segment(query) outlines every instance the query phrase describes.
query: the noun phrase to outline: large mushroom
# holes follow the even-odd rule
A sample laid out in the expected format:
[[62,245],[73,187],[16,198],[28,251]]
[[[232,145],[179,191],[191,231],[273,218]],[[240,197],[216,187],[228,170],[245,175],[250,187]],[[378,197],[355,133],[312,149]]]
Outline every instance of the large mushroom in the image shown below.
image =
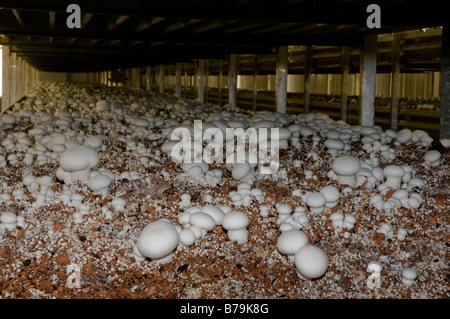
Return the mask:
[[153,262],[164,263],[168,262],[171,260],[173,252],[177,247],[179,243],[179,235],[175,226],[171,224],[168,220],[160,219],[149,224],[143,229],[137,241],[135,254],[139,253],[138,257],[143,257],[150,258]]
[[90,177],[90,172],[91,168],[95,167],[100,161],[99,155],[96,150],[89,146],[81,145],[76,145],[65,150],[61,155],[59,160],[61,169],[71,174],[70,179],[71,182],[79,181],[83,182],[87,181]]
[[343,156],[336,158],[333,162],[332,168],[335,174],[337,175],[338,183],[342,185],[348,185],[352,187],[356,186],[356,173],[360,170],[361,166],[359,159],[355,157],[349,156]]

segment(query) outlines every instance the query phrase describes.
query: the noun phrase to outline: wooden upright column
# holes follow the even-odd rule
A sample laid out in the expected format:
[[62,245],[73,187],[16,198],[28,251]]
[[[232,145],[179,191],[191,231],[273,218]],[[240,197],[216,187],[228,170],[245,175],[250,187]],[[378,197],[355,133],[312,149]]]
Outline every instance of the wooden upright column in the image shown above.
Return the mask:
[[287,95],[287,85],[288,63],[288,46],[278,47],[278,54],[276,74],[277,74],[276,99],[276,111],[280,113],[286,113]]
[[342,52],[342,69],[341,92],[341,114],[340,119],[343,121],[347,121],[348,105],[348,97],[349,79],[349,75],[350,53],[350,48],[348,47],[343,47]]
[[312,51],[311,46],[306,46],[305,49],[305,60],[304,81],[304,113],[309,113],[310,111],[310,79],[311,67]]
[[377,34],[370,34],[365,36],[363,53],[362,74],[361,106],[360,107],[360,124],[363,126],[374,126],[374,104],[375,98],[376,76],[377,47]]
[[238,55],[236,54],[231,54],[230,57],[228,76],[229,88],[229,104],[233,106],[237,106],[237,88],[238,66]]
[[205,97],[204,93],[205,87],[205,60],[201,59],[198,61],[197,76],[197,100],[202,103],[204,103],[204,99]]
[[439,139],[450,138],[450,24],[443,26],[442,33],[442,45],[441,80],[440,103],[440,124]]
[[393,131],[398,129],[399,98],[400,90],[400,60],[401,38],[401,33],[394,33],[393,40],[393,49],[392,68],[391,99],[391,110],[390,127]]
[[175,78],[176,76],[175,94],[178,98],[181,98],[181,63],[176,63]]
[[219,62],[218,85],[218,100],[217,104],[220,106],[222,106],[222,97],[223,77],[223,62],[221,59]]
[[9,108],[10,104],[10,51],[10,47],[8,46],[4,46],[3,44],[2,49],[2,89],[1,110],[2,112]]
[[164,93],[165,85],[164,81],[165,73],[164,67],[163,65],[159,65],[159,80],[158,78],[159,86],[159,92],[160,94]]
[[258,56],[255,56],[254,58],[253,73],[252,92],[252,107],[253,111],[257,111],[257,96],[258,94],[257,89],[258,69]]

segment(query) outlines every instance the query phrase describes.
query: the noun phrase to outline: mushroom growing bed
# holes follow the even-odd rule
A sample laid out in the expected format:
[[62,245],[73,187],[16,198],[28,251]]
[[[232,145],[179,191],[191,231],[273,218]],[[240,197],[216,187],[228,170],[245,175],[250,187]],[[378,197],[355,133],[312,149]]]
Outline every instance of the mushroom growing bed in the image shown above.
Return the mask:
[[[448,298],[448,213],[450,206],[450,156],[447,140],[431,141],[423,131],[403,132],[383,131],[378,127],[351,126],[321,114],[288,115],[265,111],[251,112],[229,106],[220,107],[139,90],[83,84],[43,82],[0,118],[0,195],[1,203],[0,297],[5,298],[184,298],[188,299],[211,298],[323,298],[406,298]],[[277,127],[287,140],[280,144],[278,171],[263,175],[258,166],[214,162],[190,167],[174,161],[167,151],[172,149],[170,134],[177,127],[193,128],[195,120],[202,120],[204,127],[222,128]],[[350,186],[338,174],[353,174],[353,167],[333,171],[334,160],[345,156],[354,158],[343,163],[359,162]],[[399,184],[386,185],[383,170],[389,166],[401,167]],[[344,145],[332,150],[324,146],[333,144]]]

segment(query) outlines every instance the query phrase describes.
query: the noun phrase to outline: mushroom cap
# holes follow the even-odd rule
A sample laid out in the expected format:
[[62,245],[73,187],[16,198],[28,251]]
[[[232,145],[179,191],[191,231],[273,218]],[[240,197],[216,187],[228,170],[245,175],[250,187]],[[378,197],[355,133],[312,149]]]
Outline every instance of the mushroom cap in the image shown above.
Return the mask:
[[292,207],[290,205],[286,204],[282,204],[277,207],[277,212],[282,215],[287,215],[291,213],[292,211]]
[[299,249],[295,254],[294,258],[294,262],[297,269],[300,274],[305,277],[311,279],[318,278],[322,276],[326,271],[328,267],[328,259],[326,253],[321,249],[315,246],[308,244]]
[[324,146],[328,149],[342,150],[345,148],[345,144],[341,140],[334,138],[329,138],[324,142]]
[[422,189],[425,185],[425,181],[424,183],[423,179],[417,177],[413,177],[408,183],[408,186],[411,187],[416,187],[420,189]]
[[89,188],[93,191],[96,191],[104,189],[108,187],[109,187],[112,182],[112,180],[109,176],[100,174],[95,176],[94,176],[89,179],[88,184]]
[[194,232],[190,229],[189,228],[185,228],[180,231],[179,236],[180,243],[181,243],[186,246],[190,246],[191,245],[195,242],[196,238],[196,236]]
[[412,140],[413,135],[412,131],[409,129],[405,128],[397,132],[396,137],[397,141],[400,143],[407,143]]
[[411,280],[415,280],[417,277],[417,271],[411,268],[406,268],[402,270],[402,277]]
[[360,169],[361,165],[359,160],[355,157],[349,156],[343,156],[336,158],[333,162],[332,169],[337,175],[348,176],[355,175]]
[[60,165],[62,169],[69,172],[82,170],[94,167],[100,162],[100,157],[96,150],[89,146],[81,145],[77,145],[67,149],[61,154],[60,159]]
[[327,202],[335,202],[339,199],[340,195],[340,193],[338,189],[334,186],[333,185],[329,185],[324,187],[319,191],[325,196]]
[[201,208],[201,211],[211,216],[214,220],[216,225],[221,225],[225,214],[223,210],[219,207],[214,205],[206,205]]
[[101,147],[103,142],[102,138],[100,136],[96,135],[94,135],[87,137],[84,141],[84,145],[89,146],[95,149],[97,149]]
[[404,176],[405,172],[405,171],[401,166],[395,165],[388,165],[383,169],[383,173],[385,176],[394,177],[400,177]]
[[137,250],[145,257],[153,259],[159,259],[167,256],[175,250],[179,242],[179,235],[177,230],[168,220],[158,220],[147,225],[142,231],[137,242]]
[[17,219],[17,215],[11,212],[4,212],[0,217],[0,221],[3,223],[7,224],[11,224],[16,223]]
[[322,193],[318,192],[311,192],[306,199],[306,204],[310,207],[317,208],[315,207],[320,207],[324,206],[326,202],[326,198]]
[[216,225],[215,222],[214,218],[210,215],[206,213],[202,212],[195,212],[190,215],[189,220],[189,224],[200,228],[209,231],[214,229]]
[[222,226],[227,230],[236,230],[244,228],[248,225],[249,221],[249,220],[246,214],[242,212],[238,211],[232,211],[224,215],[224,217],[222,221]]
[[441,157],[441,153],[439,151],[435,150],[431,150],[427,152],[424,157],[424,160],[431,163],[436,161],[440,159]]
[[288,230],[282,233],[278,238],[276,245],[281,254],[293,255],[302,247],[308,244],[308,238],[304,232],[296,229],[291,229],[293,230]]
[[247,176],[251,169],[251,165],[246,161],[243,163],[237,163],[233,166],[232,171],[232,177],[237,180],[240,180]]

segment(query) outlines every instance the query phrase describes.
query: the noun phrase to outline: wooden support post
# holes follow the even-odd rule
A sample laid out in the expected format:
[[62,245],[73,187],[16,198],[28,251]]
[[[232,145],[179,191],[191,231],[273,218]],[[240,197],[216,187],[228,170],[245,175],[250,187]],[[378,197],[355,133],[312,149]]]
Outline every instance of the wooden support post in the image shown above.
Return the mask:
[[252,107],[253,111],[257,111],[257,94],[258,96],[257,88],[258,68],[259,60],[258,56],[255,55],[254,60],[253,70],[252,97]]
[[10,81],[10,47],[8,46],[4,46],[3,44],[2,49],[2,100],[1,111],[3,112],[11,105],[9,104],[10,98],[10,87],[9,89]]
[[287,99],[287,86],[288,64],[288,46],[283,46],[278,48],[278,54],[276,74],[276,79],[277,83],[276,88],[276,111],[280,113],[286,113]]
[[310,82],[311,66],[312,54],[312,50],[311,46],[306,46],[305,49],[305,60],[304,81],[304,113],[309,113],[310,111]]
[[392,64],[392,72],[391,95],[391,107],[390,128],[393,130],[398,130],[398,124],[399,104],[400,82],[400,61],[401,39],[401,33],[394,33],[393,40],[393,45],[392,49],[393,53]]
[[439,139],[450,138],[450,24],[443,26],[442,33],[442,51],[441,74],[441,80],[440,103],[440,124]]
[[342,52],[342,68],[341,91],[341,114],[340,119],[343,121],[347,121],[348,107],[348,98],[349,80],[349,76],[350,54],[350,48],[348,47],[343,47]]
[[187,96],[189,87],[188,74],[188,65],[186,62],[184,65],[184,95]]
[[149,66],[146,67],[145,80],[146,80],[145,82],[146,90],[151,92],[152,88],[151,90],[151,67]]
[[17,80],[17,54],[18,53],[14,52],[10,54],[10,96],[9,105],[11,105],[17,101],[17,87],[18,89]]
[[362,84],[361,101],[359,119],[360,125],[365,126],[374,126],[374,103],[375,99],[376,77],[377,46],[377,34],[370,34],[365,36],[364,41],[362,69]]
[[238,55],[236,54],[231,54],[230,57],[228,72],[229,92],[229,101],[228,103],[233,106],[237,106],[237,88],[238,66]]
[[205,60],[201,59],[199,59],[197,69],[197,99],[200,103],[204,103],[204,98],[205,98],[204,94],[205,84]]
[[218,97],[217,104],[220,106],[222,106],[222,97],[223,77],[223,62],[221,59],[219,62],[218,85]]
[[181,98],[181,63],[176,63],[175,78],[176,76],[175,95],[179,98]]
[[209,103],[209,61],[207,60],[205,60],[205,64],[204,69],[205,67],[204,84],[204,103]]
[[164,93],[165,85],[164,81],[165,79],[165,74],[164,67],[163,65],[159,65],[159,80],[158,78],[159,86],[159,93],[162,94]]

